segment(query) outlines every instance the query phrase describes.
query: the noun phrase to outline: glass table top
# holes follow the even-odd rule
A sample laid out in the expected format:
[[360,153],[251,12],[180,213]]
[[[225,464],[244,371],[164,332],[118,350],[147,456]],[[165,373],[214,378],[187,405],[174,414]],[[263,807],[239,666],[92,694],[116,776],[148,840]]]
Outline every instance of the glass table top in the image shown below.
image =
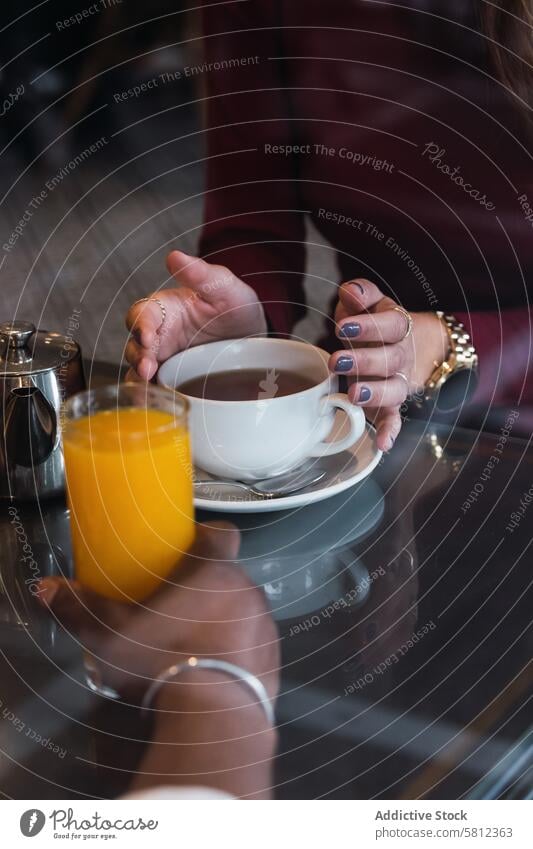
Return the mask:
[[[277,715],[280,742],[275,771],[277,798],[436,798],[528,796],[532,789],[531,550],[533,514],[533,456],[526,442],[512,437],[512,423],[495,436],[412,421],[406,424],[394,450],[367,480],[329,500],[293,511],[243,515],[199,514],[205,522],[227,518],[242,531],[241,562],[256,584],[263,586],[279,629],[283,665]],[[0,792],[7,798],[110,797],[124,792],[139,755],[135,710],[94,697],[84,685],[80,647],[39,610],[30,592],[37,562],[39,575],[71,572],[68,514],[62,499],[34,505],[0,504],[0,681]]]

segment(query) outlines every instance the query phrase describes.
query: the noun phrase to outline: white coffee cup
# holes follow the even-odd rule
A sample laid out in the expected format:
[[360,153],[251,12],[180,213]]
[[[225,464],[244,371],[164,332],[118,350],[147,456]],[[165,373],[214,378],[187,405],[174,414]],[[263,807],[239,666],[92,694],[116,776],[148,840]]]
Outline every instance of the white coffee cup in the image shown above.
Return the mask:
[[[177,389],[188,380],[216,372],[243,369],[265,369],[265,378],[273,388],[272,396],[260,390],[258,399],[243,401],[223,401],[187,396],[190,404],[190,424],[194,464],[213,475],[225,478],[253,481],[282,473],[300,465],[306,458],[327,456],[347,450],[364,434],[365,418],[362,408],[353,405],[345,394],[338,393],[338,378],[328,371],[328,352],[299,341],[251,337],[246,339],[221,341],[190,348],[175,355],[162,364],[158,373],[158,382],[164,386]],[[312,380],[313,386],[297,393],[276,397],[274,370],[294,372]],[[344,438],[331,442],[324,441],[332,431],[336,409],[344,410],[350,422],[349,432]]]

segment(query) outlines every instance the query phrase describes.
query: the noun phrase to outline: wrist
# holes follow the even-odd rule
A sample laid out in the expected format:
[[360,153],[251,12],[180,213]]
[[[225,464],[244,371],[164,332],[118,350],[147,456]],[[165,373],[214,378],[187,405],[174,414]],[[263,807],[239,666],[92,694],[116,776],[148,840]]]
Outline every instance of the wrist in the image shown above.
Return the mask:
[[272,765],[277,743],[277,730],[267,722],[260,705],[252,704],[245,707],[247,694],[239,691],[238,682],[229,682],[223,687],[213,671],[205,670],[192,671],[183,674],[182,685],[168,684],[162,687],[154,702],[154,722],[151,734],[153,745],[148,746],[132,789],[139,790],[160,782],[160,775],[166,775],[168,783],[179,785],[200,785],[218,789],[242,798],[270,798],[273,782]]
[[420,342],[416,341],[414,379],[417,389],[423,388],[426,384],[436,368],[448,358],[450,350],[450,344],[448,332],[444,323],[436,313],[421,313],[416,316],[417,328],[417,335]]
[[[129,672],[122,670],[120,675],[116,674],[116,668],[104,668],[99,676],[103,685],[109,685],[119,693],[122,700],[141,705],[152,683],[164,672],[173,666],[184,663],[189,656],[180,652],[153,650],[153,655],[137,660],[137,670]],[[223,683],[232,684],[239,688],[239,680],[216,670],[200,668],[182,671],[176,680],[176,684],[161,684],[161,689],[169,689],[177,694],[183,694],[186,690],[192,693],[205,694],[210,688],[200,684]],[[270,671],[265,677],[255,668],[257,664],[253,652],[239,652],[234,662],[263,682],[272,704],[278,690],[278,679],[276,671],[278,660],[275,652],[268,660]],[[214,689],[222,699],[224,693],[228,693],[230,688],[216,687]],[[244,695],[241,699],[241,704],[246,704],[246,690],[241,682],[240,688],[244,690]],[[221,659],[231,660],[230,656]],[[231,657],[235,657],[234,651]]]
[[[261,704],[253,702],[249,692],[238,680],[233,680],[212,670],[192,670],[182,674],[178,681],[163,685],[153,703],[154,714],[160,734],[176,736],[176,723],[180,726],[185,737],[192,742],[198,742],[206,735],[212,740],[219,739],[228,742],[232,738],[242,740],[248,736],[257,745],[260,737],[260,745],[266,754],[274,751],[277,739],[276,729],[267,719]],[[190,729],[184,734],[184,728]]]
[[162,685],[154,701],[154,707],[163,709],[167,707],[172,711],[186,702],[208,710],[243,709],[250,707],[257,711],[258,715],[264,718],[264,712],[259,704],[253,703],[253,696],[239,680],[217,670],[192,668],[181,672],[178,677]]

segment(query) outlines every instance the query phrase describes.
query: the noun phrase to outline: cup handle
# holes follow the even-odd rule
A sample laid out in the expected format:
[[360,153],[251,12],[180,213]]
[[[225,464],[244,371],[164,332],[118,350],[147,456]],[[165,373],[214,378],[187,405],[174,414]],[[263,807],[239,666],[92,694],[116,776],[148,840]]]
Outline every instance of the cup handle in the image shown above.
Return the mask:
[[346,394],[341,393],[337,393],[322,399],[322,406],[321,415],[327,414],[331,408],[343,410],[347,414],[350,424],[350,432],[343,438],[330,443],[323,441],[319,443],[311,451],[309,456],[316,457],[322,457],[334,455],[350,448],[363,434],[365,430],[365,417],[362,409],[351,403]]

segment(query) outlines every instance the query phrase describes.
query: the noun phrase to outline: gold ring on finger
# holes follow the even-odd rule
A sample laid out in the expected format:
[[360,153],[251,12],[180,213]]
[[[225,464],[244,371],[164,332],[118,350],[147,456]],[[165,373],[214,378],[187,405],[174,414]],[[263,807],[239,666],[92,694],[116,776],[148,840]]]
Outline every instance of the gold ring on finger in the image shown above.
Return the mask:
[[153,302],[157,303],[161,311],[162,319],[160,327],[165,323],[167,317],[167,313],[166,309],[164,305],[158,298],[150,297],[146,297],[139,299],[132,304],[132,307],[138,304],[145,302]]
[[405,382],[407,386],[408,392],[410,391],[410,383],[408,377],[402,372],[397,372],[393,374],[395,377],[399,377],[403,379]]
[[413,319],[410,313],[402,307],[396,306],[392,308],[403,315],[406,321],[406,330],[404,335],[400,341],[403,341],[411,335],[413,326]]
[[411,398],[411,392],[410,383],[408,377],[402,372],[396,372],[393,377],[398,377],[405,381],[407,391],[406,400],[410,400]]

